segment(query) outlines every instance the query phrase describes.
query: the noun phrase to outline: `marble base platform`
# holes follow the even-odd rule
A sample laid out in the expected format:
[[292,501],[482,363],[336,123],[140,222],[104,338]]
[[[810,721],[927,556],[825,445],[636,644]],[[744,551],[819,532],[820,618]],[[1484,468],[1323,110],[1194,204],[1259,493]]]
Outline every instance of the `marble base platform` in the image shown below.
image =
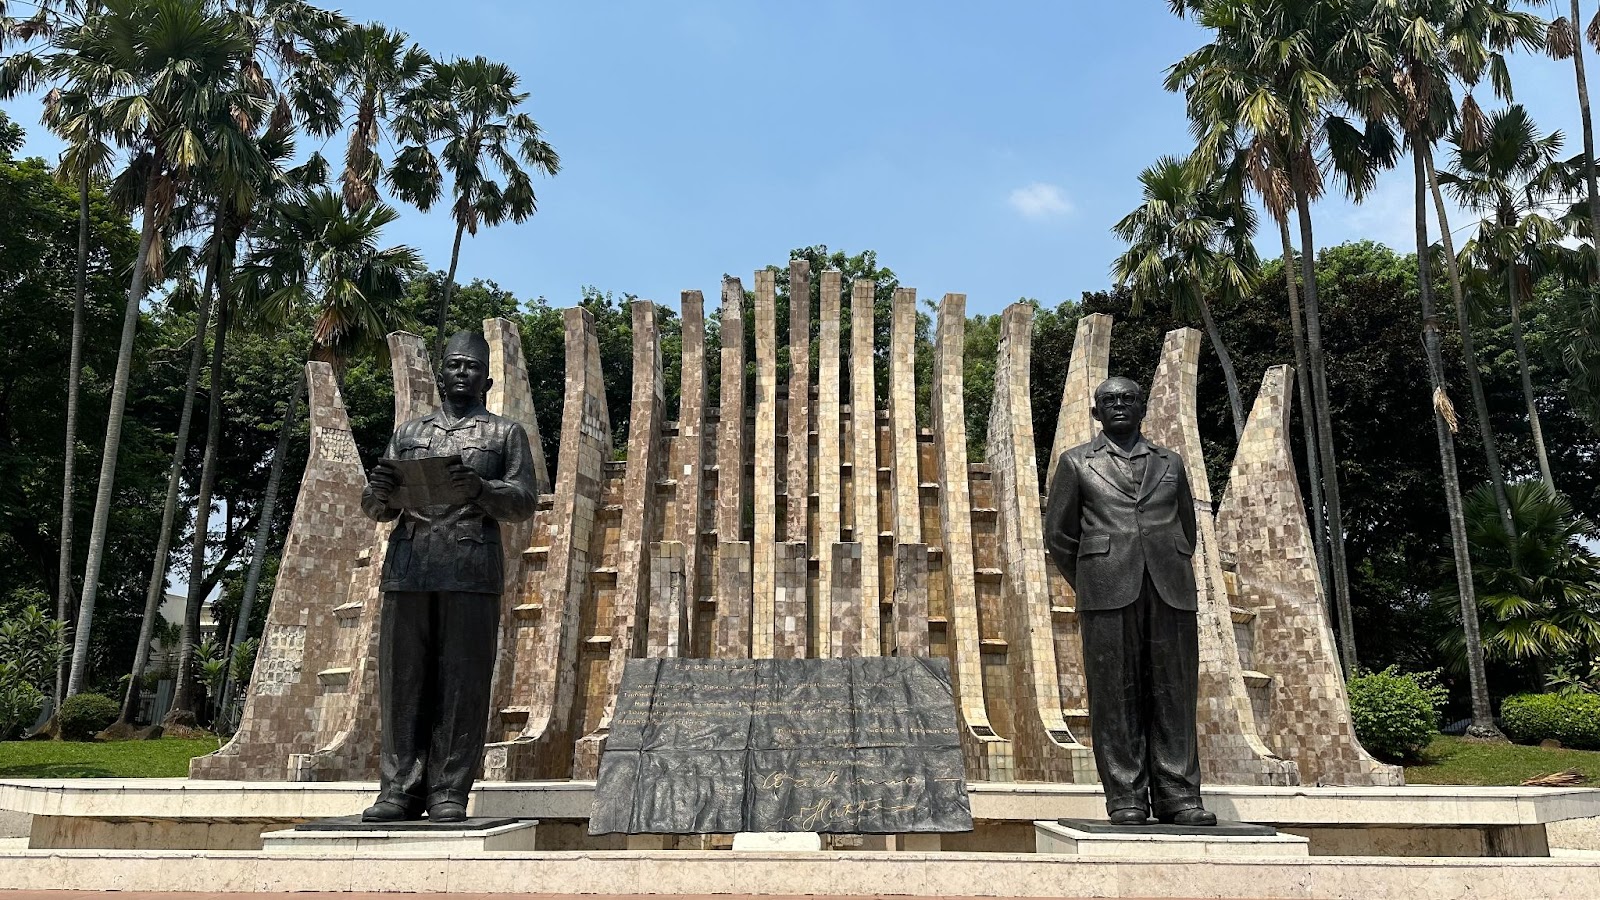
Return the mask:
[[508,819],[468,819],[464,822],[432,824],[422,821],[387,823],[363,823],[358,815],[303,823],[295,828],[262,833],[262,850],[268,854],[349,854],[366,856],[393,853],[427,852],[453,854],[531,851],[535,849],[536,821]]
[[1041,821],[1034,822],[1037,853],[1043,854],[1065,854],[1095,857],[1128,858],[1208,858],[1309,857],[1309,838],[1277,833],[1274,829],[1240,823],[1219,822],[1214,828],[1170,826],[1115,826],[1099,821],[1079,820]]
[[809,852],[818,852],[823,849],[821,834],[804,832],[742,832],[734,835],[732,847],[734,851]]

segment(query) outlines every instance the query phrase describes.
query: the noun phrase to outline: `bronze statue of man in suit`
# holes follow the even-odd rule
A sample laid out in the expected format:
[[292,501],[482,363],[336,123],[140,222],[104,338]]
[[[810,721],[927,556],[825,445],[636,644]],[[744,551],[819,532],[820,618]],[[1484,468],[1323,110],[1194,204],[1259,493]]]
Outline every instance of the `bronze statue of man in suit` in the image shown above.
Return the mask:
[[482,334],[461,331],[448,342],[438,382],[442,408],[397,427],[384,458],[404,460],[460,456],[450,467],[451,481],[465,502],[401,508],[391,503],[401,479],[395,466],[381,461],[372,471],[361,501],[364,513],[377,521],[398,521],[389,539],[382,575],[383,604],[379,650],[381,734],[381,791],[378,801],[362,813],[364,822],[418,820],[425,809],[431,822],[464,821],[468,795],[483,753],[504,580],[500,523],[523,521],[533,514],[537,500],[528,438],[521,425],[487,411],[489,348]]
[[1140,429],[1146,408],[1142,388],[1131,379],[1115,377],[1097,387],[1091,412],[1104,429],[1093,441],[1070,449],[1060,457],[1050,490],[1045,521],[1045,540],[1054,563],[1075,591],[1082,635],[1093,749],[1112,824],[1145,825],[1151,813],[1164,824],[1215,825],[1216,817],[1202,807],[1196,721],[1198,682],[1197,592],[1192,563],[1196,538],[1195,504],[1180,455],[1146,441]]

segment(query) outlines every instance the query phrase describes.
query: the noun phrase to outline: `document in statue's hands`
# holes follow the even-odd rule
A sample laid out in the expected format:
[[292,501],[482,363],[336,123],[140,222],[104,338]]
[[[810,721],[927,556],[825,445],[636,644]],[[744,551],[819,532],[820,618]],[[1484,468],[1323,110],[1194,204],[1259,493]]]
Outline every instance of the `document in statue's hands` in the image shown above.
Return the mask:
[[456,486],[451,476],[450,467],[462,461],[459,455],[406,459],[383,459],[379,461],[391,467],[399,475],[399,484],[391,495],[387,506],[393,508],[416,508],[429,506],[456,505],[468,502],[466,492]]

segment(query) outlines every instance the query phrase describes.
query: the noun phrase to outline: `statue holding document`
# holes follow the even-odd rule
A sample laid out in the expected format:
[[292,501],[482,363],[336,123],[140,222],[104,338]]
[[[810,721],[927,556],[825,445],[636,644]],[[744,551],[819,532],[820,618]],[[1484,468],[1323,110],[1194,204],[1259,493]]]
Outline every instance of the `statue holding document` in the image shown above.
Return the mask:
[[372,470],[361,501],[365,514],[378,521],[395,521],[381,575],[383,597],[379,657],[381,724],[381,791],[377,802],[363,812],[364,822],[392,822],[427,818],[438,823],[464,821],[468,796],[483,751],[504,579],[500,523],[523,521],[533,514],[537,500],[528,438],[521,425],[487,411],[489,348],[481,333],[459,332],[448,342],[438,380],[441,409],[399,425],[384,456]]

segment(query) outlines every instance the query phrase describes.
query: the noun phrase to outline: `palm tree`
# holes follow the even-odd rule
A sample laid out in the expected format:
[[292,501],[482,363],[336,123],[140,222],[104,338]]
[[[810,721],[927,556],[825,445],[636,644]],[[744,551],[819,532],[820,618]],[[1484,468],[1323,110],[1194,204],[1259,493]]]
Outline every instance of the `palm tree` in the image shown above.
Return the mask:
[[[1419,295],[1423,324],[1423,339],[1433,397],[1436,437],[1439,442],[1472,694],[1472,735],[1502,738],[1494,724],[1487,683],[1454,442],[1457,418],[1445,387],[1440,330],[1433,298],[1431,243],[1428,239],[1428,203],[1438,188],[1432,150],[1457,116],[1451,80],[1473,87],[1487,74],[1498,94],[1508,96],[1511,90],[1502,54],[1517,45],[1538,46],[1545,28],[1535,15],[1509,10],[1509,0],[1366,0],[1359,35],[1345,41],[1350,104],[1372,118],[1382,117],[1397,122],[1405,133],[1413,162]],[[1463,104],[1460,121],[1463,132],[1476,133],[1481,127],[1473,105]],[[1440,233],[1449,232],[1448,220],[1440,219]],[[1453,266],[1455,256],[1447,250],[1446,255]]]
[[1215,31],[1215,39],[1170,67],[1166,87],[1183,91],[1202,157],[1220,160],[1229,146],[1282,147],[1280,162],[1298,218],[1301,248],[1300,259],[1309,369],[1325,504],[1334,611],[1340,638],[1341,663],[1348,674],[1356,667],[1356,656],[1341,503],[1333,443],[1318,291],[1315,276],[1315,243],[1309,204],[1323,191],[1323,167],[1317,151],[1326,148],[1334,171],[1343,179],[1347,190],[1358,196],[1369,188],[1377,166],[1392,152],[1392,144],[1382,127],[1364,132],[1329,111],[1338,98],[1324,51],[1349,29],[1348,3],[1342,0],[1172,0],[1174,12],[1193,15],[1202,26]]
[[1451,138],[1454,149],[1452,171],[1438,177],[1464,207],[1486,215],[1465,255],[1480,257],[1489,272],[1498,274],[1504,283],[1509,303],[1515,349],[1532,436],[1542,480],[1548,489],[1555,490],[1534,393],[1521,313],[1523,300],[1531,295],[1535,277],[1551,267],[1550,260],[1563,252],[1557,243],[1566,232],[1548,213],[1558,201],[1566,175],[1565,166],[1557,160],[1565,139],[1559,132],[1542,136],[1522,105],[1513,105],[1490,116],[1483,134],[1471,141],[1458,129]]
[[407,47],[408,36],[375,22],[345,29],[318,48],[318,54],[332,75],[337,92],[354,110],[341,180],[344,200],[351,211],[378,199],[377,184],[383,173],[377,147],[383,125],[390,117],[391,104],[417,87],[431,62],[426,52],[414,43]]
[[[1466,499],[1466,520],[1474,550],[1477,602],[1485,616],[1482,639],[1487,657],[1504,661],[1528,661],[1544,685],[1549,664],[1578,653],[1593,657],[1600,654],[1600,557],[1585,546],[1600,539],[1594,525],[1575,511],[1568,500],[1534,480],[1510,485],[1517,536],[1511,539],[1496,525],[1493,499],[1481,486]],[[1463,633],[1457,629],[1442,638],[1441,647],[1459,662],[1466,658]],[[1442,589],[1435,594],[1436,601],[1445,604],[1457,601],[1454,590]]]
[[131,279],[113,383],[72,662],[65,696],[75,695],[82,687],[103,558],[139,313],[152,272],[159,272],[160,258],[155,254],[157,233],[183,194],[190,171],[206,163],[207,151],[202,136],[207,114],[238,75],[239,61],[249,49],[243,34],[204,0],[106,0],[103,11],[81,25],[64,30],[61,55],[66,80],[91,103],[96,118],[112,127],[111,136],[129,148],[132,159],[123,181],[140,187],[142,216],[140,246]]
[[[1587,83],[1583,41],[1578,32],[1581,15],[1579,0],[1570,0],[1570,17],[1558,17],[1549,23],[1546,41],[1546,50],[1555,60],[1572,57],[1584,140],[1583,171],[1587,192],[1587,214],[1591,235],[1600,236],[1600,184],[1597,180],[1595,139]],[[1587,38],[1600,48],[1600,12],[1587,27]],[[1595,276],[1600,279],[1600,256],[1596,256]],[[1561,0],[1547,0],[1559,10]]]
[[1256,215],[1248,205],[1228,195],[1219,178],[1207,178],[1202,166],[1166,155],[1140,173],[1144,202],[1112,227],[1115,234],[1131,245],[1113,264],[1112,272],[1118,283],[1131,286],[1135,307],[1151,300],[1169,302],[1176,316],[1187,318],[1198,313],[1221,364],[1232,409],[1236,439],[1242,436],[1245,415],[1233,362],[1215,322],[1208,295],[1214,292],[1234,300],[1254,287],[1259,263],[1252,243]]
[[[111,164],[110,149],[102,138],[104,126],[93,118],[93,108],[81,94],[64,92],[58,86],[45,96],[45,124],[68,144],[56,170],[57,178],[75,181],[79,197],[79,237],[72,332],[70,340],[57,577],[57,621],[65,630],[71,616],[74,592],[73,544],[78,411],[82,369],[82,351],[89,256],[90,184],[109,175]],[[77,3],[39,2],[27,19],[5,15],[0,3],[0,50],[9,39],[24,41],[25,48],[0,60],[0,101],[65,78],[55,39],[69,26],[82,24]],[[66,686],[69,656],[62,654],[58,659],[53,699],[55,708],[59,708]]]
[[[390,174],[390,182],[400,197],[426,211],[442,192],[441,167],[451,175],[453,201],[451,214],[456,226],[449,269],[437,307],[435,356],[442,352],[463,234],[476,234],[480,224],[497,225],[506,220],[522,223],[536,212],[537,204],[529,174],[522,166],[553,176],[559,171],[559,157],[531,116],[517,110],[529,95],[518,91],[519,78],[508,66],[480,57],[435,64],[432,73],[405,98],[404,113],[395,120],[395,131],[410,143],[399,152]],[[431,145],[442,140],[443,145],[436,158]],[[505,184],[490,177],[497,169]]]

